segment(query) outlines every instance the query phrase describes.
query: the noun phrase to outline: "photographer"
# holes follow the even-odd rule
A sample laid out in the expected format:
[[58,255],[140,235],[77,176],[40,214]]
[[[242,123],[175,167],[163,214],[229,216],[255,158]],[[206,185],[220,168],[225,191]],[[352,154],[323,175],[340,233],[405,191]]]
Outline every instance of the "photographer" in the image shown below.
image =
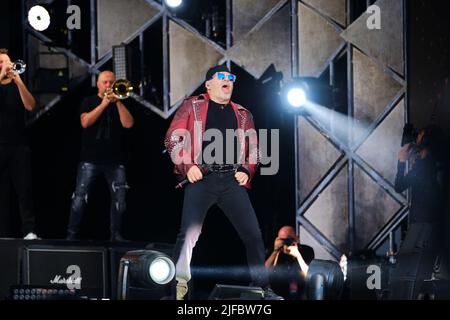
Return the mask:
[[[439,128],[433,125],[420,130],[417,134],[413,133],[406,133],[411,136],[406,139],[405,143],[400,150],[397,174],[395,180],[395,191],[402,192],[411,187],[411,209],[409,215],[409,223],[438,222],[441,205],[441,188],[438,177],[439,143]],[[405,175],[407,159],[411,163],[411,169]]]
[[296,300],[305,298],[305,284],[306,274],[308,270],[308,266],[314,258],[314,252],[311,247],[304,245],[300,245],[299,238],[296,234],[294,229],[290,226],[284,226],[279,230],[278,235],[274,242],[274,247],[273,251],[267,259],[265,265],[270,271],[270,280],[273,291],[288,300]]
[[[398,264],[392,276],[390,287],[390,299],[416,299],[421,288],[423,280],[432,278],[434,263],[441,252],[443,224],[442,189],[439,182],[440,142],[441,134],[438,126],[432,125],[420,130],[416,133],[411,126],[407,125],[404,130],[403,145],[400,150],[397,174],[395,180],[395,190],[400,193],[411,187],[411,202],[409,214],[409,224],[407,233],[398,254]],[[410,165],[410,170],[406,173],[406,160]]]

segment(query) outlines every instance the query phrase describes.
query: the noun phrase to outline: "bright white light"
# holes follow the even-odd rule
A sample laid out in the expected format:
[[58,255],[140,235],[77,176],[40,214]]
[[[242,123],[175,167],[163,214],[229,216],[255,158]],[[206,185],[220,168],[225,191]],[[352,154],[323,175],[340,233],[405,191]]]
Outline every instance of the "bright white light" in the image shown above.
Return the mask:
[[294,88],[290,89],[287,95],[287,98],[290,105],[294,107],[299,107],[303,106],[306,102],[306,95],[304,90],[300,88]]
[[43,31],[47,29],[49,27],[50,23],[50,17],[49,12],[43,7],[38,5],[31,7],[28,13],[28,21],[31,26],[36,30],[39,31]]
[[171,281],[173,277],[175,272],[175,268],[171,260],[164,258],[156,258],[151,264],[149,268],[149,273],[152,280],[158,284],[165,284]]
[[165,0],[166,4],[169,6],[174,8],[179,6],[182,2],[182,0]]

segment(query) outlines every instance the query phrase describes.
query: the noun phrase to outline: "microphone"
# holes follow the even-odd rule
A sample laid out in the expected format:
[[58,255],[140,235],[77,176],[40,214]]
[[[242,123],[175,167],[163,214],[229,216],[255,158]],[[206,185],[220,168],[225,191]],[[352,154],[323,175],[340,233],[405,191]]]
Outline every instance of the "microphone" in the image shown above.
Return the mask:
[[179,189],[181,188],[188,183],[189,183],[189,181],[186,177],[185,179],[178,183],[175,187],[175,189]]
[[[183,187],[184,186],[189,183],[189,182],[188,178],[186,178],[184,179],[175,186],[175,189],[179,189]],[[210,174],[212,172],[209,170],[208,169],[205,173],[204,169],[206,168],[202,167],[200,169],[203,175],[203,177],[204,177]]]

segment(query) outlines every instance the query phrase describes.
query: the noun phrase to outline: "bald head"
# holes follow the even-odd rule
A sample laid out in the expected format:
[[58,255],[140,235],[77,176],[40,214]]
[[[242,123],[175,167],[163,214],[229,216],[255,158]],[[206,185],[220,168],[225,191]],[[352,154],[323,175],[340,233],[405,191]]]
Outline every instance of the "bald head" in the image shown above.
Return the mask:
[[106,70],[101,72],[100,72],[98,76],[98,79],[100,79],[106,76],[111,76],[115,77],[115,75],[112,71]]
[[298,238],[295,231],[293,227],[289,226],[284,226],[279,230],[278,234],[278,238],[283,238],[281,239],[289,238],[293,238],[298,240]]
[[102,98],[107,89],[111,88],[113,83],[116,79],[114,73],[110,71],[102,71],[99,75],[97,81],[97,85],[99,97],[100,95]]

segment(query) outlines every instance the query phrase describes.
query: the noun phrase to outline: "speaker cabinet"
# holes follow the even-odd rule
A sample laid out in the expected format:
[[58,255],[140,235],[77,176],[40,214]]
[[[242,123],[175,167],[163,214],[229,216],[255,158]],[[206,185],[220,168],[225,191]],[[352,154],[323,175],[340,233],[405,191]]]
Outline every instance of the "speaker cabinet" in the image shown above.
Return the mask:
[[99,247],[74,247],[31,245],[22,249],[22,283],[26,285],[43,286],[54,285],[58,285],[62,288],[75,289],[78,295],[85,296],[91,298],[109,298],[108,277],[108,269],[107,249]]
[[0,254],[1,258],[0,263],[0,300],[7,299],[9,296],[9,290],[10,286],[20,284],[20,254],[21,242],[12,240],[0,240]]

